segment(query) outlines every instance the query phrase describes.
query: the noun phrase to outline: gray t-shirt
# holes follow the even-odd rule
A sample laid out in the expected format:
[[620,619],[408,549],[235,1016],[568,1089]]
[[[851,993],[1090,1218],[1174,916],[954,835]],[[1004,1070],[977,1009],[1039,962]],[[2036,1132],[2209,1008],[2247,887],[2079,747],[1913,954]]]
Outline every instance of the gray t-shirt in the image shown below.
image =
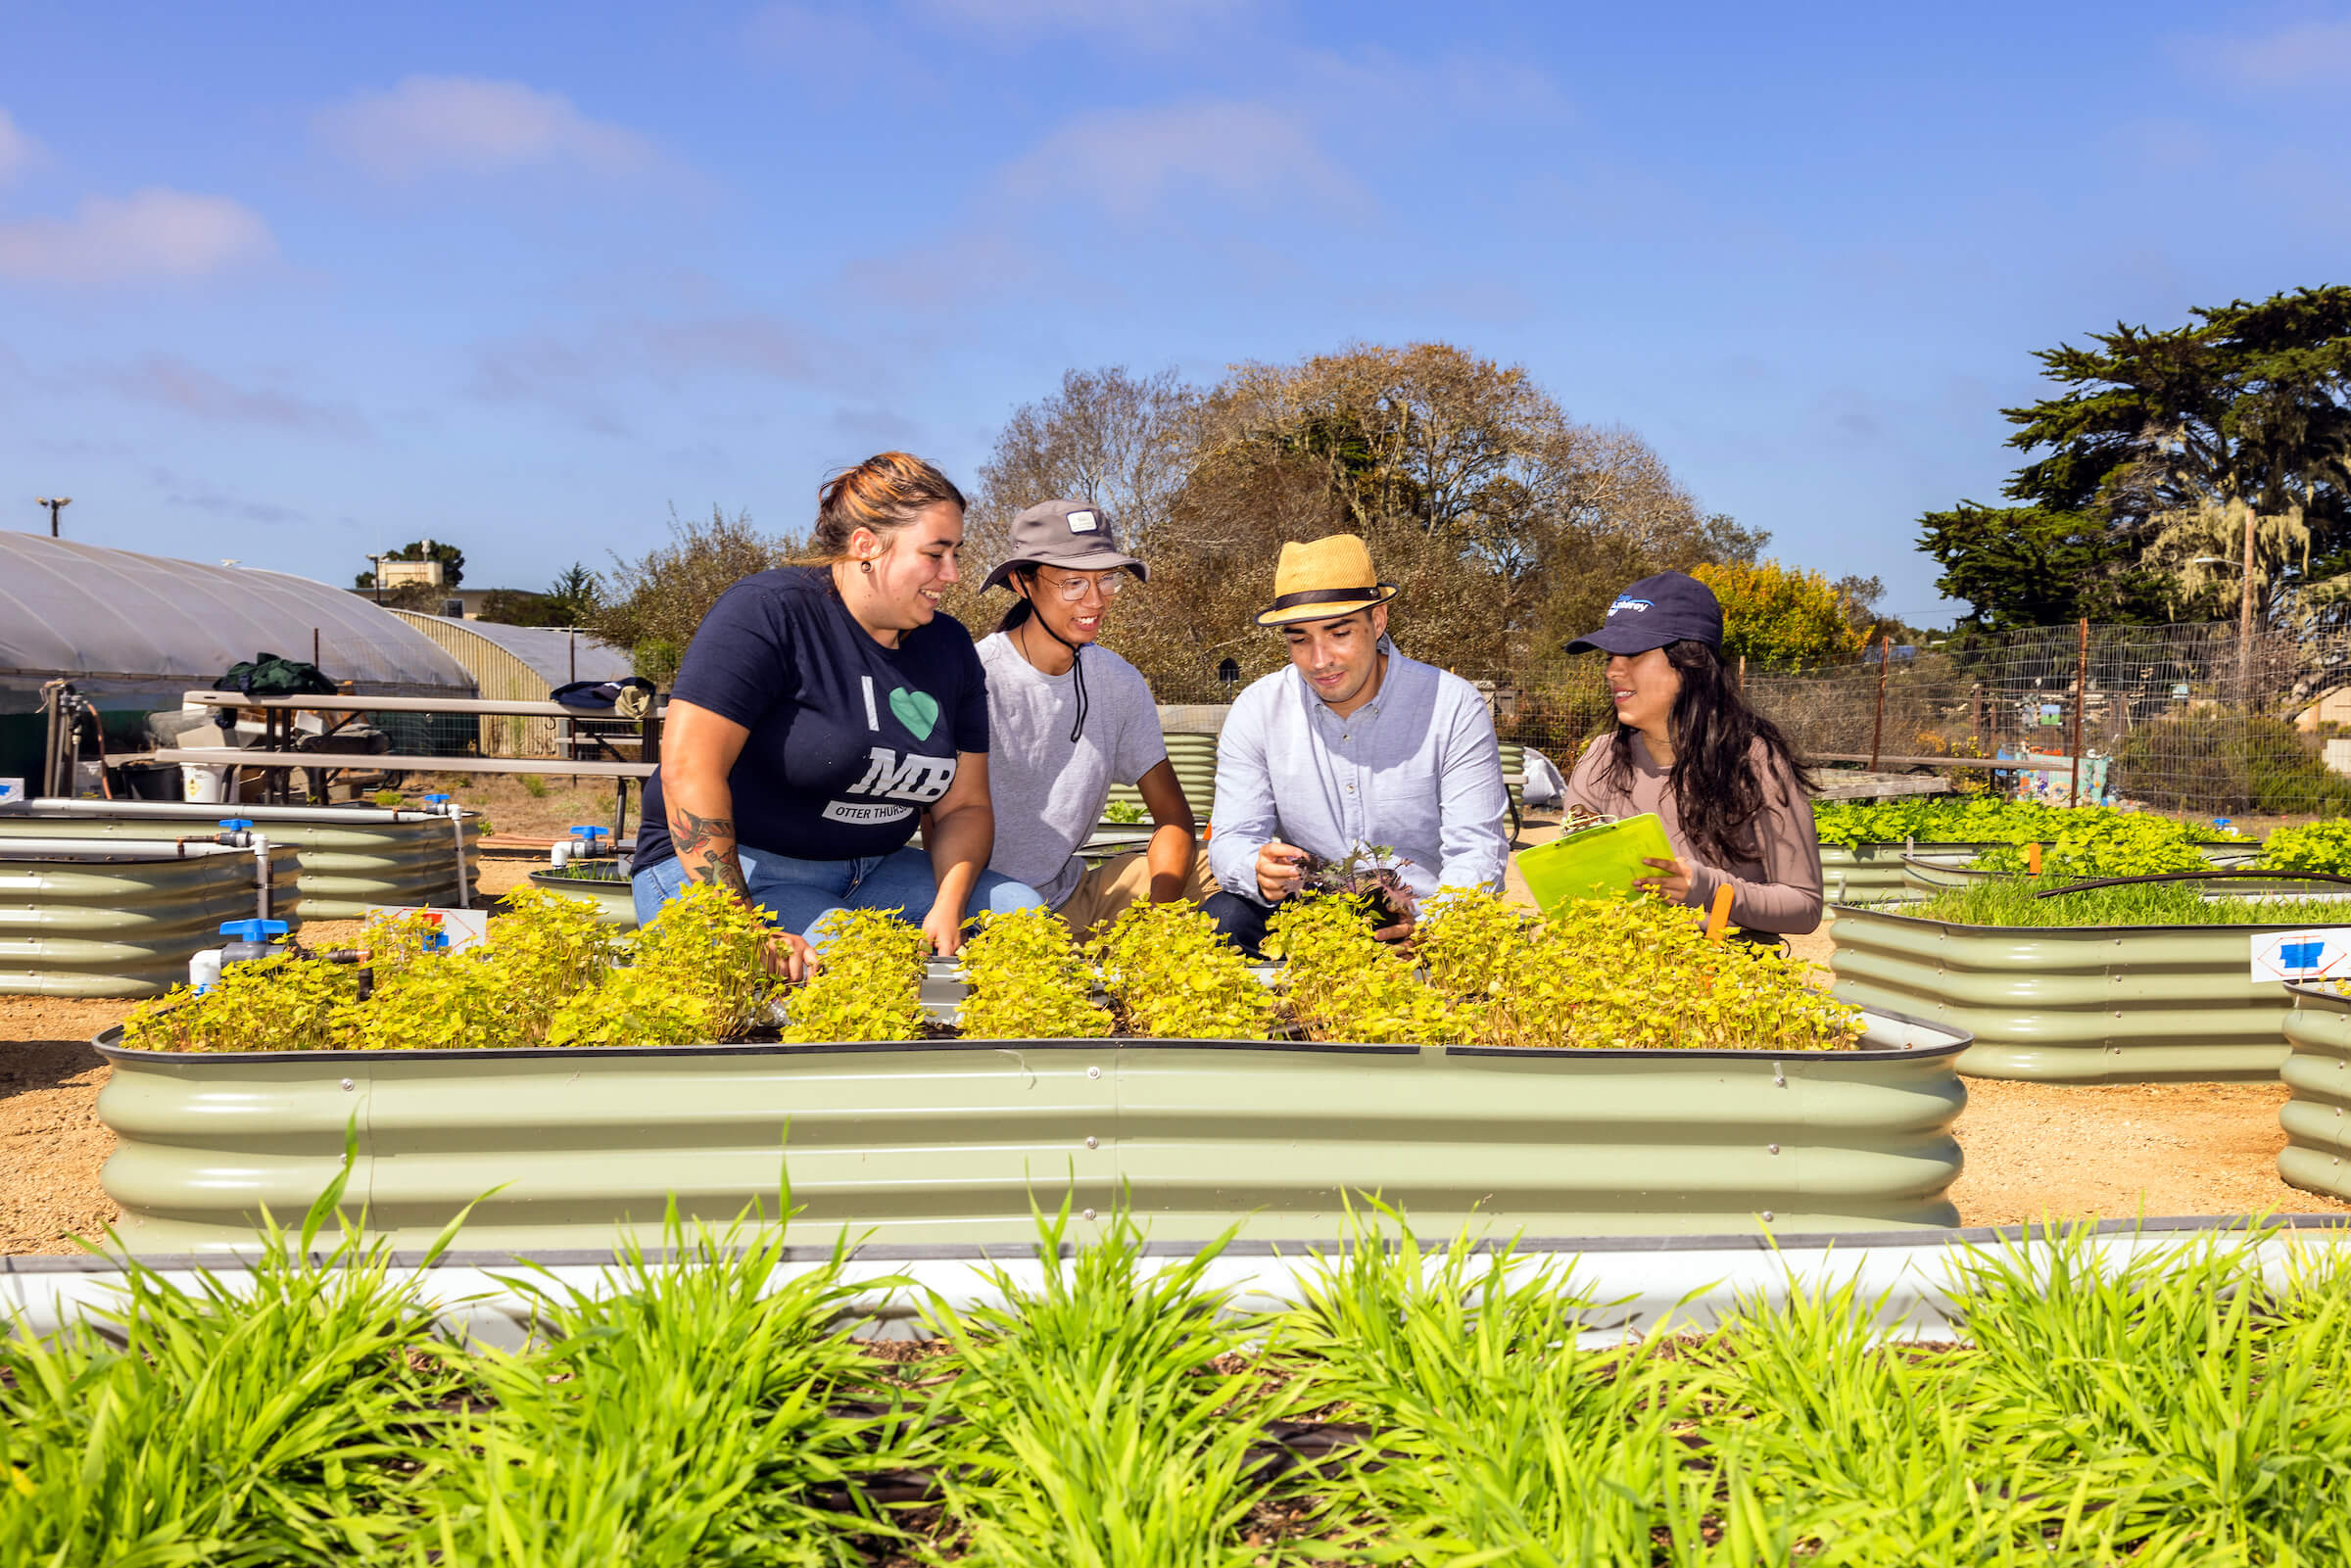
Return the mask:
[[1050,906],[1059,907],[1072,893],[1085,869],[1074,852],[1096,830],[1113,784],[1132,784],[1168,755],[1153,694],[1140,673],[1110,649],[1090,645],[1081,652],[1088,700],[1082,735],[1074,744],[1070,736],[1077,713],[1076,671],[1048,677],[1027,661],[1005,634],[982,639],[977,648],[985,671],[990,721],[989,781],[996,829],[989,869],[1034,887]]

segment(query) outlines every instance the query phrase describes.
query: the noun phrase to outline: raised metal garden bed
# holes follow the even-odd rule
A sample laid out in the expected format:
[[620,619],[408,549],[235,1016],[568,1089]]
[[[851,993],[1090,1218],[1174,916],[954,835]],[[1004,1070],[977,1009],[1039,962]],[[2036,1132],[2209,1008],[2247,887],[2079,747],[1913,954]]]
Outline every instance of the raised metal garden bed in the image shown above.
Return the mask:
[[631,931],[639,928],[631,879],[612,863],[592,862],[557,870],[550,869],[531,872],[528,879],[532,885],[566,896],[590,900],[598,906],[600,924]]
[[119,1140],[103,1175],[137,1251],[216,1250],[249,1245],[260,1209],[297,1215],[334,1173],[349,1124],[359,1140],[349,1204],[404,1245],[423,1243],[467,1202],[482,1200],[465,1231],[468,1246],[518,1251],[608,1246],[623,1225],[655,1228],[671,1193],[685,1214],[718,1221],[775,1196],[789,1147],[792,1193],[810,1225],[902,1243],[1020,1244],[1034,1239],[1031,1201],[1106,1214],[1125,1189],[1159,1240],[1199,1241],[1237,1221],[1251,1238],[1305,1242],[1339,1235],[1348,1198],[1377,1192],[1433,1237],[1459,1228],[1528,1235],[1867,1229],[1954,1224],[1946,1192],[1961,1165],[1950,1128],[1965,1100],[1952,1065],[1967,1037],[1950,1027],[1874,1012],[1861,1048],[1840,1052],[1512,1050],[1179,1041],[982,1041],[651,1049],[195,1055],[123,1051],[114,1030],[96,1042],[115,1069],[98,1110]]
[[[220,944],[220,924],[257,915],[259,878],[252,858],[238,853],[180,860],[13,858],[0,837],[0,993],[84,998],[132,998],[159,995],[185,978],[194,952]],[[273,856],[270,871],[271,915],[295,923],[307,914],[299,888],[300,857],[289,853]]]
[[[358,814],[348,808],[321,813],[328,820],[307,821],[285,808],[247,808],[224,804],[217,809],[219,819],[252,818],[274,848],[299,851],[302,864],[301,884],[308,919],[345,919],[362,917],[370,907],[454,903],[457,895],[456,832],[450,819],[385,811],[381,824],[341,820]],[[70,832],[76,837],[163,840],[218,831],[203,818],[58,814],[37,805],[0,812],[0,855],[5,855],[9,837],[38,837]],[[478,881],[480,818],[465,818],[465,862],[469,881]]]
[[2273,1079],[2287,1052],[2280,1028],[2290,1001],[2280,983],[2250,979],[2249,937],[2298,926],[2006,927],[1930,921],[1891,911],[1841,905],[1834,912],[1834,995],[1865,1008],[1901,1010],[1969,1032],[1974,1042],[1956,1061],[1962,1074],[2034,1081],[2082,1083]]
[[[1916,851],[1895,857],[1910,902],[1994,879],[2017,877],[2021,873],[1975,869],[1969,864],[1985,847],[1920,845]],[[2273,881],[2238,878],[2209,884],[2215,893],[2226,896],[2309,896],[2312,890],[2310,881],[2283,879]],[[2198,846],[2215,871],[2242,871],[2259,856],[2256,846],[2217,845]]]
[[2279,1072],[2292,1095],[2279,1117],[2289,1141],[2275,1162],[2280,1177],[2290,1186],[2351,1202],[2351,1000],[2327,985],[2291,985],[2292,1005],[2282,1023],[2288,1053]]
[[1905,879],[1903,856],[1913,854],[1956,857],[1962,864],[1991,845],[1971,843],[1865,842],[1856,845],[1825,844],[1821,846],[1824,892],[1831,903],[1861,905],[1907,902],[1925,895]]

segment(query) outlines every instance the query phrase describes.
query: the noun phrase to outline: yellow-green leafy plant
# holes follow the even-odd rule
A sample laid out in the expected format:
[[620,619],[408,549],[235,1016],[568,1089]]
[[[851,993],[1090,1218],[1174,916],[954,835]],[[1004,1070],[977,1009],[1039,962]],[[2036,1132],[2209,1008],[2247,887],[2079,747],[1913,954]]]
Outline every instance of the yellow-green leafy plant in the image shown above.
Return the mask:
[[456,954],[418,953],[409,917],[369,927],[369,950],[375,974],[375,998],[355,1011],[355,1043],[365,1049],[489,1049],[538,1046],[546,1041],[555,1016],[600,985],[619,941],[600,921],[593,903],[525,887],[506,897],[507,912],[491,918],[485,942]]
[[377,972],[372,1000],[352,1007],[349,1019],[354,1046],[365,1050],[442,1049],[501,1049],[539,1043],[529,1029],[535,1021],[543,1033],[545,1016],[534,1021],[507,1006],[506,989],[492,948],[485,944],[455,953],[436,955]]
[[1573,901],[1530,932],[1525,951],[1508,966],[1494,986],[1478,1043],[1509,1046],[1564,1046],[1598,1049],[1747,1048],[1787,1051],[1842,1048],[1852,1043],[1864,1026],[1859,1012],[1815,990],[1807,983],[1807,967],[1769,948],[1732,941],[1709,942],[1690,910],[1643,894],[1632,899]]
[[822,919],[812,932],[823,947],[821,968],[785,1001],[789,1022],[781,1036],[786,1043],[803,1044],[839,1041],[899,1041],[920,1038],[929,1021],[919,998],[928,939],[920,927],[901,919],[902,911],[836,909]]
[[[2058,811],[2056,824],[2045,841],[2039,864],[2042,875],[2070,879],[2211,870],[2211,862],[2195,847],[2201,840],[2190,830],[2172,820],[2147,814],[2074,813]],[[1983,852],[1973,864],[1980,869],[2016,873],[2030,870],[2029,845],[2009,842]]]
[[1431,898],[1413,936],[1414,951],[1431,986],[1448,997],[1482,999],[1525,946],[1531,912],[1485,889],[1447,887]]
[[1190,899],[1159,903],[1137,900],[1091,939],[1086,950],[1096,963],[1122,1027],[1132,1035],[1172,1039],[1261,1040],[1268,1037],[1276,1002],[1239,952],[1220,936],[1214,920]]
[[227,966],[218,980],[201,996],[185,984],[137,1006],[123,1024],[123,1045],[140,1050],[199,1052],[275,1052],[339,1049],[347,1043],[358,991],[358,974],[354,967],[286,956]]
[[663,1046],[718,1042],[740,1037],[762,1018],[778,987],[766,961],[773,932],[759,914],[719,886],[692,885],[663,906],[658,918],[629,943],[630,965],[609,973],[601,984],[571,996],[550,1021],[545,1043],[553,1046]]
[[1265,953],[1285,960],[1280,986],[1293,1020],[1312,1040],[1374,1044],[1444,1043],[1461,1038],[1469,1022],[1459,1016],[1447,995],[1419,981],[1412,959],[1372,936],[1367,895],[1300,895],[1287,899],[1270,920]]
[[1110,1013],[1093,1002],[1094,979],[1065,924],[1051,909],[1039,908],[984,916],[978,931],[958,953],[958,976],[970,987],[959,1018],[964,1036],[992,1039],[1048,1039],[1101,1037],[1112,1031]]

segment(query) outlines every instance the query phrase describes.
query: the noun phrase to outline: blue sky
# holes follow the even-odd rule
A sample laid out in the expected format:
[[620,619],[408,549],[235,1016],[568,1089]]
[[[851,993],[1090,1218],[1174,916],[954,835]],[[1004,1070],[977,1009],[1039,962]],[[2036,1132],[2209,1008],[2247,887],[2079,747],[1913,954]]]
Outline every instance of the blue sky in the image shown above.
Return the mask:
[[0,527],[45,528],[34,495],[72,494],[68,532],[96,544],[282,568],[347,584],[368,550],[429,533],[466,547],[469,585],[542,586],[564,565],[657,544],[669,509],[746,508],[767,528],[802,526],[824,472],[886,446],[907,446],[969,477],[1007,411],[1053,389],[1064,367],[1120,364],[1212,380],[1229,361],[1288,359],[1354,341],[1445,339],[1529,368],[1577,418],[1642,433],[1706,507],[1771,530],[1782,559],[1885,578],[1890,610],[1937,618],[1933,563],[1912,547],[1920,510],[1993,494],[2013,461],[1996,408],[2037,395],[2030,352],[2122,319],[2171,325],[2192,307],[2344,279],[2351,237],[2351,9],[2340,6],[1426,6],[1176,0],[898,0],[869,5],[46,6],[0,0]]

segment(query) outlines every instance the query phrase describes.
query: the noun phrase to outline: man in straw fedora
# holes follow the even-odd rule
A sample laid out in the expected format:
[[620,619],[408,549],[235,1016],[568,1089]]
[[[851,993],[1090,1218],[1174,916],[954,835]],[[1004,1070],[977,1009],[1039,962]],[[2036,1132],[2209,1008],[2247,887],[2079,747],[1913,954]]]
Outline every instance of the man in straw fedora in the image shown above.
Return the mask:
[[[1307,854],[1334,862],[1379,845],[1417,899],[1446,886],[1500,888],[1506,867],[1508,799],[1491,716],[1468,681],[1401,655],[1387,638],[1388,603],[1399,590],[1377,580],[1364,540],[1344,533],[1314,542],[1284,544],[1276,566],[1273,602],[1256,618],[1285,639],[1290,666],[1253,684],[1235,700],[1220,736],[1210,857],[1220,889],[1205,905],[1228,939],[1253,950],[1263,938],[1271,909],[1300,886]],[[1415,923],[1409,916],[1375,933],[1387,941],[1409,938]]]

